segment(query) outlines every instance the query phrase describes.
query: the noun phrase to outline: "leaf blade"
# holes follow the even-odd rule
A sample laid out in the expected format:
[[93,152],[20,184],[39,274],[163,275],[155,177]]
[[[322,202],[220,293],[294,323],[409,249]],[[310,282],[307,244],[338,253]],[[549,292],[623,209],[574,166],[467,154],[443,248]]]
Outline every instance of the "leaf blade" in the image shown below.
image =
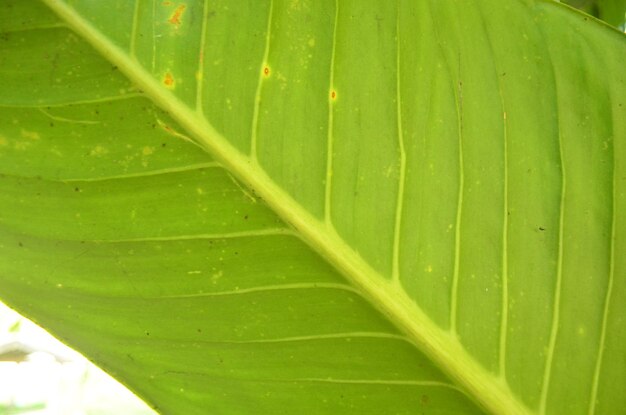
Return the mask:
[[[586,227],[594,235],[594,242],[587,245],[598,252],[593,258],[601,258],[614,247],[608,248],[606,234],[599,233],[611,229],[610,234],[619,235],[622,228],[614,210],[611,219],[608,211],[596,207],[607,200],[606,178],[613,177],[613,193],[620,173],[618,160],[612,174],[609,169],[589,170],[586,176],[570,167],[585,163],[581,151],[586,146],[569,138],[566,145],[563,144],[563,130],[566,136],[584,137],[574,131],[577,117],[584,117],[598,110],[590,106],[568,112],[558,103],[584,97],[591,85],[578,70],[568,70],[564,62],[573,62],[572,67],[586,61],[593,78],[599,73],[588,58],[576,58],[576,52],[562,51],[557,46],[565,25],[552,19],[565,9],[551,9],[550,3],[510,2],[506,4],[520,12],[513,18],[507,8],[489,8],[489,2],[475,2],[471,10],[463,12],[467,20],[460,21],[455,18],[459,5],[455,1],[428,6],[422,2],[419,17],[430,14],[433,21],[447,22],[452,27],[451,33],[437,34],[436,25],[432,28],[439,47],[437,62],[448,68],[435,90],[444,98],[434,102],[435,112],[454,110],[455,114],[445,116],[456,123],[456,128],[445,132],[457,142],[451,146],[458,163],[450,163],[458,172],[457,197],[446,197],[443,200],[458,200],[453,228],[455,231],[453,295],[450,301],[449,321],[453,331],[446,331],[445,315],[433,324],[432,314],[426,313],[413,302],[417,293],[431,291],[416,290],[411,292],[405,290],[415,283],[415,275],[432,273],[429,260],[423,268],[399,278],[405,285],[399,286],[387,283],[392,262],[389,257],[393,228],[397,229],[397,213],[394,218],[389,212],[398,212],[388,201],[401,201],[393,189],[398,179],[391,169],[388,176],[393,179],[388,182],[375,173],[394,158],[373,143],[378,143],[370,128],[363,127],[354,114],[348,114],[350,104],[358,109],[367,110],[362,104],[366,93],[357,99],[341,91],[359,91],[358,81],[352,87],[335,91],[337,111],[332,130],[345,139],[333,140],[343,171],[334,172],[339,175],[333,192],[343,203],[333,203],[344,210],[334,214],[334,227],[319,221],[319,211],[310,206],[298,204],[288,182],[280,182],[281,169],[278,163],[273,171],[271,162],[277,160],[271,155],[260,158],[261,167],[238,153],[237,147],[213,130],[205,119],[192,111],[191,96],[185,88],[178,102],[173,94],[163,89],[162,83],[131,61],[127,62],[127,54],[89,26],[74,22],[85,36],[97,45],[162,106],[206,144],[222,162],[266,199],[276,211],[303,234],[305,240],[339,269],[393,320],[405,330],[414,334],[414,341],[474,393],[475,397],[492,400],[484,404],[496,411],[502,410],[501,405],[513,405],[504,411],[526,411],[516,402],[517,397],[500,383],[497,372],[504,373],[504,364],[508,363],[507,378],[527,403],[541,411],[551,406],[562,407],[563,402],[571,402],[572,411],[580,409],[582,401],[593,409],[596,393],[591,391],[588,398],[580,398],[596,386],[590,386],[590,376],[584,376],[575,388],[564,390],[561,383],[552,381],[552,367],[566,380],[569,373],[563,362],[571,361],[571,352],[559,352],[555,363],[543,365],[539,359],[534,362],[535,369],[545,374],[544,380],[539,379],[541,393],[537,393],[537,377],[529,375],[516,358],[523,352],[508,355],[501,349],[515,345],[515,337],[524,338],[523,329],[519,333],[506,327],[510,316],[511,322],[524,318],[524,313],[506,313],[513,301],[531,308],[538,305],[549,307],[553,299],[560,299],[562,287],[565,302],[552,307],[550,324],[543,324],[537,313],[526,313],[550,332],[549,341],[540,338],[534,345],[541,355],[542,343],[548,350],[567,350],[577,344],[589,352],[598,348],[593,339],[603,338],[605,334],[600,334],[598,325],[585,325],[594,329],[589,338],[581,343],[570,320],[561,320],[560,315],[585,319],[574,309],[581,301],[572,284],[587,269],[591,273],[594,261],[579,261],[580,267],[571,259],[583,251],[575,243],[564,249],[565,235],[578,241],[584,240],[583,232],[568,229],[575,229],[575,223],[584,222],[585,215],[575,208],[578,205],[589,206],[596,212],[593,219],[602,224],[596,228]],[[489,38],[491,33],[506,33],[505,31],[495,32],[492,27],[500,20],[524,28],[530,27],[525,22],[536,19],[554,20],[539,27],[557,27],[544,33],[540,30],[533,31],[532,37],[548,39],[548,48],[521,42],[519,34],[514,35],[511,43],[519,46],[524,55],[513,57],[505,53],[507,44],[496,37],[490,39],[491,55],[489,49],[479,46],[481,39]],[[525,257],[539,258],[546,268],[543,279],[538,275],[539,286],[553,291],[551,297],[534,289],[531,302],[520,297],[528,287],[522,278],[508,279],[517,272],[524,276]],[[395,21],[388,17],[394,14],[391,5],[382,6],[380,11],[348,6],[341,22],[350,22],[346,11],[356,11],[371,24],[365,28],[372,33],[380,29],[379,11],[383,22]],[[604,314],[602,327],[606,327],[607,307],[601,307],[596,300],[611,292],[613,277],[609,277],[609,288],[599,288],[597,282],[588,287],[596,293],[592,297],[594,304],[588,303],[585,310],[592,310],[586,318],[589,322],[600,314]],[[523,166],[507,163],[509,152],[523,154],[512,160],[523,160],[525,148],[536,158],[529,166],[539,168],[531,187],[526,184]],[[387,113],[401,116],[400,100],[395,103],[383,96],[378,110],[365,117],[387,126]],[[573,87],[558,84],[550,94],[521,92],[523,74],[530,81],[535,74],[540,79],[527,85],[553,85],[558,78],[571,79]],[[384,190],[389,197],[378,199],[368,207],[367,202],[374,200],[371,188],[355,186],[353,173],[363,166],[375,167],[366,173],[369,185],[379,183],[373,189]],[[623,49],[623,37],[608,39],[613,35],[574,20],[573,14],[565,16],[574,27]],[[543,136],[542,128],[549,128],[550,154],[542,155],[543,145],[525,146],[516,139],[528,128],[534,129],[533,139],[538,143]],[[491,91],[499,90],[500,96],[482,93],[475,80],[483,76],[483,68],[497,64],[490,82],[496,85]],[[356,161],[351,161],[354,142],[346,139],[350,132],[357,131],[357,137],[364,137],[363,157]],[[522,111],[520,102],[531,103],[539,97],[550,96],[546,111]],[[345,39],[359,32],[358,26],[343,32],[344,42],[340,54],[346,62],[355,62],[358,56],[347,59],[345,55],[352,52]],[[360,76],[353,79],[365,80],[364,85],[377,85],[372,75],[382,71],[365,67],[357,68]],[[500,254],[496,249],[489,259],[479,259],[491,242],[486,242],[485,233],[500,241]],[[486,209],[494,210],[490,217],[504,216],[500,221],[488,221],[488,230],[472,220],[481,216]],[[485,287],[494,287],[497,293],[481,303],[493,311],[486,313],[476,306]],[[508,218],[508,206],[521,213],[526,205],[534,209],[530,216],[525,213],[519,219]],[[556,62],[554,75],[542,73],[543,66],[539,62],[546,58]],[[589,136],[605,133],[599,116],[591,124]],[[599,155],[605,164],[611,156],[598,151],[601,142],[592,140],[591,153]],[[613,78],[619,79],[615,55],[607,55]],[[578,189],[594,187],[598,182],[603,190],[580,197]],[[384,214],[373,226],[367,225],[375,206]],[[588,373],[599,366],[590,359],[578,359]],[[336,85],[349,86],[352,80],[342,69]],[[489,141],[476,139],[483,135],[490,138],[504,135],[504,143],[490,144]],[[390,48],[380,51],[381,61],[373,61],[376,65],[394,60],[388,57]],[[480,172],[493,158],[503,158],[503,165],[498,162],[490,167],[490,174]],[[613,270],[613,260],[598,259],[595,265]],[[515,75],[516,83],[501,81],[500,68],[505,74]],[[561,282],[551,288],[544,281],[562,274]],[[548,201],[541,198],[542,181],[549,184]],[[536,193],[531,205],[523,201],[524,191]],[[482,384],[497,392],[491,398],[481,392]],[[433,257],[444,257],[447,247],[433,250]],[[521,183],[509,199],[507,185]],[[548,232],[545,237],[543,223],[548,223],[559,232]],[[263,59],[257,77],[262,80],[267,59]],[[526,249],[524,243],[540,242],[538,248]],[[537,129],[532,126],[532,117],[542,117]],[[266,105],[266,96],[254,100],[255,105]],[[395,43],[400,41],[388,34],[380,36]],[[595,80],[600,91],[605,91],[606,84]],[[440,162],[450,159],[444,155],[430,160]],[[526,53],[538,53],[530,64]],[[612,98],[611,111],[621,113]],[[561,262],[566,258],[561,272],[561,265],[553,267],[551,261]],[[521,64],[531,75],[514,69]],[[270,44],[271,30],[266,31],[266,45]],[[482,201],[496,196],[493,203],[483,204]],[[371,161],[379,154],[385,154],[381,161]],[[409,259],[402,262],[415,268],[415,263]],[[624,133],[616,135],[619,148]],[[540,159],[549,166],[542,171]],[[389,29],[389,23],[382,23],[383,31]],[[272,65],[269,73],[279,75]],[[482,108],[487,108],[486,117],[481,116]],[[483,26],[484,33],[472,29]],[[351,211],[356,215],[351,219],[346,215]],[[476,322],[481,321],[480,330],[475,329]],[[606,105],[606,97],[597,98]],[[259,136],[269,143],[265,133]],[[525,331],[533,327],[521,324]],[[450,356],[462,356],[459,362]],[[274,27],[271,19],[267,19],[270,28]],[[272,56],[265,46],[265,56]],[[407,2],[401,4],[407,7],[414,4]],[[353,185],[356,190],[353,198],[351,192]],[[409,118],[413,109],[405,111]],[[457,298],[456,291],[465,294]],[[433,226],[433,230],[447,231]],[[565,176],[574,178],[565,182]],[[397,88],[398,82],[391,82]]]

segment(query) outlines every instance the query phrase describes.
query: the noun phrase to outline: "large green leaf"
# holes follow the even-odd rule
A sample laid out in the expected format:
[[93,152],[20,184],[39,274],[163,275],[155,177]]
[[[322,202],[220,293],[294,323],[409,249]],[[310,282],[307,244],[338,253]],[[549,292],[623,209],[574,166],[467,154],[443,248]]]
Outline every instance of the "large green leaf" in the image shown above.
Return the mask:
[[510,0],[369,2],[365,1],[44,1],[61,20],[34,1],[2,0],[0,4],[0,75],[4,82],[0,100],[0,278],[1,298],[89,356],[164,413],[475,413],[615,413],[626,407],[626,325],[621,308],[626,292],[626,185],[626,77],[624,73],[625,36],[553,2]]

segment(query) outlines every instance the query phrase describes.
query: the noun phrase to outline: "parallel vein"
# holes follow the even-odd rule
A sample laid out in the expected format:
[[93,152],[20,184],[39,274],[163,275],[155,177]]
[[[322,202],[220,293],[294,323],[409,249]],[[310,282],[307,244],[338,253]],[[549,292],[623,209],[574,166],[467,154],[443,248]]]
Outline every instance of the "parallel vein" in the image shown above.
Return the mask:
[[203,7],[201,30],[200,46],[199,51],[198,67],[196,75],[196,111],[203,117],[203,103],[204,81],[204,57],[207,39],[207,33],[209,14],[208,15],[209,4],[209,0],[204,0]]
[[608,282],[606,296],[604,300],[604,306],[598,350],[592,383],[592,387],[590,397],[588,415],[594,415],[595,413],[599,384],[603,362],[606,335],[607,331],[608,319],[611,301],[615,276],[615,243],[617,236],[616,230],[617,228],[617,180],[618,180],[615,167],[616,163],[615,158],[616,156],[614,151],[613,156],[613,169],[612,192],[612,217],[610,243],[610,257]]
[[271,72],[268,61],[270,47],[272,23],[274,8],[274,1],[270,0],[270,4],[268,14],[265,45],[263,59],[261,67],[259,71],[259,77],[255,94],[254,103],[254,108],[252,118],[250,152],[250,156],[253,161],[257,163],[257,141],[259,113],[260,109],[263,86],[265,76],[269,76]]
[[299,336],[275,338],[265,338],[241,340],[223,340],[203,341],[203,343],[220,344],[263,344],[286,343],[307,342],[329,340],[348,340],[356,338],[383,340],[392,340],[397,341],[410,342],[410,340],[405,337],[400,335],[382,332],[340,332],[342,333],[318,334],[303,336]]
[[151,298],[158,299],[181,299],[190,298],[213,297],[225,296],[242,295],[254,293],[259,293],[275,291],[298,290],[321,289],[340,290],[352,292],[356,294],[360,294],[352,286],[344,284],[328,283],[295,283],[293,284],[286,284],[261,286],[224,291],[207,292],[199,293],[187,294],[165,295]]
[[456,106],[458,117],[458,150],[459,180],[455,226],[455,238],[454,261],[450,314],[450,331],[456,335],[457,331],[457,315],[459,278],[461,242],[461,225],[463,206],[464,178],[463,132],[463,87],[460,68],[461,64],[461,57],[459,54],[458,88],[456,88]]
[[134,9],[132,26],[131,30],[130,39],[129,53],[132,59],[136,59],[136,47],[138,32],[138,24],[139,16],[140,12],[141,0],[135,0],[135,5]]
[[555,290],[553,304],[553,314],[551,330],[542,385],[540,404],[540,414],[545,414],[549,390],[553,359],[559,327],[560,315],[560,301],[562,286],[563,255],[564,229],[564,214],[566,190],[566,180],[564,158],[561,133],[561,129],[559,126],[559,134],[558,138],[562,180],[561,185],[561,194],[560,201],[558,251],[556,280],[554,290]]
[[336,94],[334,83],[334,73],[337,35],[337,30],[339,11],[339,0],[335,0],[335,11],[333,27],[332,47],[331,51],[330,68],[329,91],[328,116],[327,147],[327,153],[325,187],[325,221],[327,226],[332,226],[331,210],[332,200],[333,153],[333,127],[334,123],[333,118],[334,114],[333,103],[335,98],[332,94]]
[[406,178],[406,154],[403,134],[401,90],[401,62],[400,19],[400,4],[398,1],[397,8],[396,31],[396,97],[397,125],[399,146],[400,166],[400,173],[398,179],[398,191],[396,203],[395,221],[393,245],[392,277],[393,281],[399,283],[400,277],[400,271],[399,267],[400,259],[400,236],[402,228],[402,221],[404,198],[404,190]]

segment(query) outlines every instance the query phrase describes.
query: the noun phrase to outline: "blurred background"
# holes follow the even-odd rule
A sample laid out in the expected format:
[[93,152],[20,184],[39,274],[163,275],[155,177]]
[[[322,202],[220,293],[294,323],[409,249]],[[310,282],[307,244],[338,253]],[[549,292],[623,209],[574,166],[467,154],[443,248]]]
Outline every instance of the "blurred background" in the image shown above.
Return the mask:
[[80,354],[61,343],[41,328],[0,303],[0,415],[28,414],[37,415],[109,415],[113,414],[136,415],[155,415],[156,413],[123,386],[91,363]]

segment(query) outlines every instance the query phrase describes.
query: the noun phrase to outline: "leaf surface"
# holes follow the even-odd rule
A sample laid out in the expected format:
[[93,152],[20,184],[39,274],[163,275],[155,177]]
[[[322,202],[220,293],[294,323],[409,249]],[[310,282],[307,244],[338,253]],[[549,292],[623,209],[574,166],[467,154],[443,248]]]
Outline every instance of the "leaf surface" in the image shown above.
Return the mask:
[[614,26],[621,26],[626,20],[626,0],[567,0],[565,3],[580,9],[601,19]]
[[470,413],[480,408],[496,413],[606,413],[625,406],[624,320],[618,308],[625,295],[626,260],[618,254],[626,249],[625,83],[623,67],[626,45],[623,35],[551,2],[514,1],[284,2],[149,2],[45,1],[64,23],[31,2],[5,1],[0,54],[8,87],[2,95],[0,278],[3,299],[79,348],[165,413],[197,413],[208,407],[218,413],[271,413],[281,410],[312,413]]

